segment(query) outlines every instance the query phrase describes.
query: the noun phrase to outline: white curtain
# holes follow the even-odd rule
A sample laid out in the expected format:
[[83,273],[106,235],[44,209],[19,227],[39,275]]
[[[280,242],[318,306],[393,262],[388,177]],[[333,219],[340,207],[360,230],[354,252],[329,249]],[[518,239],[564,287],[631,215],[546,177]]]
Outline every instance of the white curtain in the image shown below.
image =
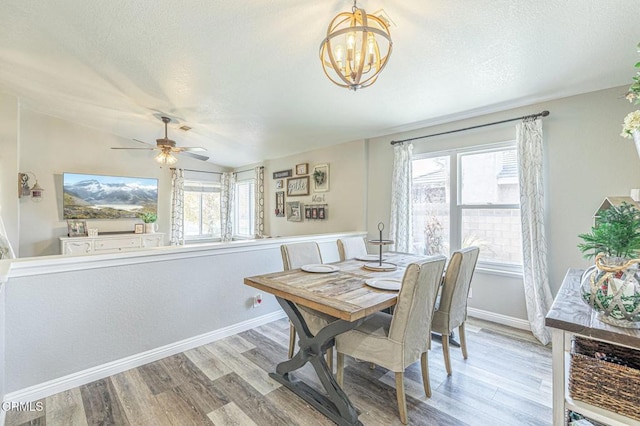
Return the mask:
[[15,254],[9,241],[6,232],[2,218],[0,218],[0,259],[15,259]]
[[172,169],[172,185],[171,208],[171,221],[170,244],[173,245],[184,245],[184,173],[182,169]]
[[394,145],[394,159],[392,185],[391,212],[391,218],[389,238],[394,240],[395,244],[391,249],[401,252],[413,252],[411,196],[412,188],[412,157],[413,145],[409,143],[403,143]]
[[263,238],[264,234],[264,166],[259,166],[255,168],[256,179],[255,190],[255,238]]
[[542,164],[543,160],[543,143],[542,120],[538,118],[525,120],[517,125],[517,145],[519,168],[520,202],[522,227],[522,234],[524,285],[527,313],[531,329],[535,337],[542,343],[546,345],[550,342],[550,332],[545,326],[545,317],[549,310],[553,301],[549,284],[547,264],[547,247],[544,226],[544,202]]
[[232,240],[233,232],[233,208],[235,196],[235,191],[236,175],[232,172],[224,172],[221,177],[221,239],[224,243]]

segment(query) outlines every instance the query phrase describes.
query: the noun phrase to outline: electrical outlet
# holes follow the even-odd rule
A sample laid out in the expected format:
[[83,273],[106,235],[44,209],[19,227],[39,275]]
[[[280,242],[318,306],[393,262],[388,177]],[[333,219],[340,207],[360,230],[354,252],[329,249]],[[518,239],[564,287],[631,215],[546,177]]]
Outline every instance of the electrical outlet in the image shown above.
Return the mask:
[[261,294],[256,294],[253,299],[253,308],[257,308],[260,307],[263,301],[262,296]]
[[472,298],[472,288],[470,288],[468,294],[468,298]]

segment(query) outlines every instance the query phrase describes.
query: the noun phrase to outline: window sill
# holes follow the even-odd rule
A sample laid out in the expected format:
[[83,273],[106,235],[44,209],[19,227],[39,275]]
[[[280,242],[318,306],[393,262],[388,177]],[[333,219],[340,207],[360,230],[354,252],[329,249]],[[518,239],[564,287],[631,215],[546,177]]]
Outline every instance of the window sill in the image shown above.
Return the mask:
[[489,275],[493,275],[505,277],[523,279],[523,272],[514,270],[507,270],[489,267],[490,266],[476,266],[476,272]]

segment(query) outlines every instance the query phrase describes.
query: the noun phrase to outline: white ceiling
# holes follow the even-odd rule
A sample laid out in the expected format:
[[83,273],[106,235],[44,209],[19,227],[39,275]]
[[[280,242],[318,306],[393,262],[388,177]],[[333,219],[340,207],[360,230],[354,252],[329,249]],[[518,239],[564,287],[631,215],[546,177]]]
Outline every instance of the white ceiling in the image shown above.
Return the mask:
[[213,163],[235,167],[347,141],[384,135],[436,122],[630,83],[638,57],[640,0],[360,0],[358,5],[370,13],[383,8],[396,25],[390,29],[395,48],[388,65],[374,85],[354,93],[333,85],[323,74],[318,56],[319,45],[334,14],[351,9],[351,1],[253,0],[157,0],[153,1],[1,0],[0,5],[0,90],[18,95],[26,107],[128,138],[152,142],[164,133],[157,116],[165,113],[194,128],[190,133],[169,129],[169,136],[183,146],[206,146]]

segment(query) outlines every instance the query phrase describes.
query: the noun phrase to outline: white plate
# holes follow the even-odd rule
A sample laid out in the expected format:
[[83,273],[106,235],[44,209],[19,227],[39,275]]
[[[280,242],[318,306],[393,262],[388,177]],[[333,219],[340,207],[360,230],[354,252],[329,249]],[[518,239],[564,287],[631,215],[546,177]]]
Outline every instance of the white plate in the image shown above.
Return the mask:
[[401,286],[401,280],[397,279],[368,279],[364,283],[372,287],[385,290],[390,290],[399,291]]
[[[369,255],[364,255],[355,257],[356,260],[363,261],[368,261],[366,262],[373,261],[379,261],[379,255],[371,254],[367,254]],[[384,262],[385,258],[383,255],[383,260]]]
[[328,273],[335,272],[340,270],[338,266],[333,265],[323,264],[310,264],[306,265],[303,265],[300,269],[306,272],[317,273]]

